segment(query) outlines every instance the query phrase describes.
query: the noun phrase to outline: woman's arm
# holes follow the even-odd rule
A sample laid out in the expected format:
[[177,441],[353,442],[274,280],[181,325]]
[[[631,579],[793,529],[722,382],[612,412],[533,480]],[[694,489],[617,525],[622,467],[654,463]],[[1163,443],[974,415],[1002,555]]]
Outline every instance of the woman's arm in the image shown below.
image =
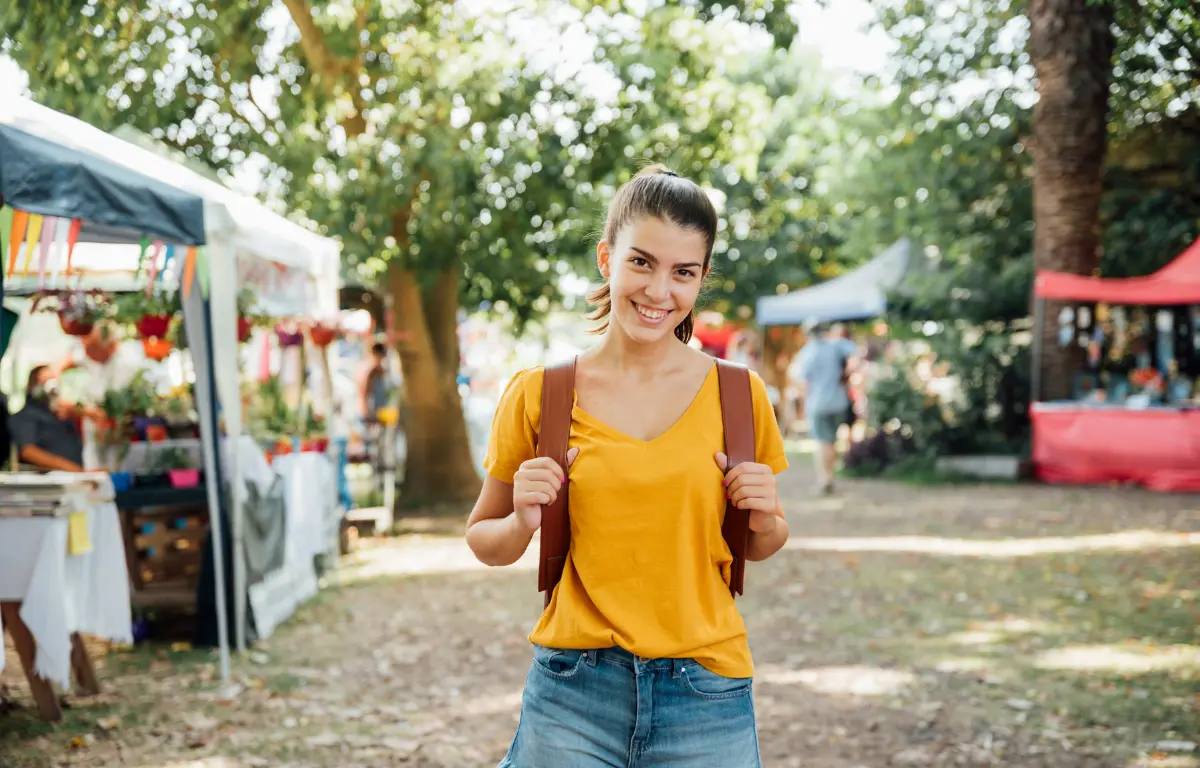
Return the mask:
[[478,560],[489,566],[503,566],[516,562],[526,551],[537,526],[530,527],[522,521],[522,516],[514,514],[513,493],[515,487],[486,474],[482,490],[467,522],[466,541]]
[[777,500],[773,523],[769,524],[767,530],[751,530],[746,552],[746,559],[755,562],[766,560],[780,550],[787,541],[790,531],[781,503]]

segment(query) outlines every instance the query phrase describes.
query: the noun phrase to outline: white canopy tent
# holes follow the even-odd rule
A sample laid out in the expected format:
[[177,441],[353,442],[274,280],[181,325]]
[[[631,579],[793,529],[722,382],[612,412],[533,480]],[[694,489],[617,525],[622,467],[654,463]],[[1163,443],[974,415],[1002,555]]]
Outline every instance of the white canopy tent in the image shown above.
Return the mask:
[[762,297],[757,302],[757,320],[762,325],[800,325],[809,321],[821,322],[864,319],[878,316],[886,310],[888,293],[898,288],[909,271],[913,253],[913,244],[907,239],[901,239],[866,264],[828,281],[783,295]]
[[[232,449],[232,519],[237,648],[245,649],[245,578],[243,565],[242,508],[245,490],[237,450],[243,426],[237,332],[237,288],[242,281],[264,273],[263,265],[270,265],[270,272],[292,277],[287,290],[267,291],[269,310],[283,314],[305,314],[317,317],[334,317],[338,309],[339,244],[280,216],[252,198],[238,194],[192,170],[80,121],[19,96],[0,102],[0,123],[57,145],[99,157],[202,199],[204,215],[211,323],[211,351],[216,393],[227,439]],[[228,679],[228,653],[224,609],[220,606],[224,593],[218,514],[213,514],[218,604],[218,630],[222,643],[222,675]],[[204,460],[207,466],[217,466],[216,434],[205,439]],[[210,482],[208,490],[209,508],[218,511],[220,489]]]

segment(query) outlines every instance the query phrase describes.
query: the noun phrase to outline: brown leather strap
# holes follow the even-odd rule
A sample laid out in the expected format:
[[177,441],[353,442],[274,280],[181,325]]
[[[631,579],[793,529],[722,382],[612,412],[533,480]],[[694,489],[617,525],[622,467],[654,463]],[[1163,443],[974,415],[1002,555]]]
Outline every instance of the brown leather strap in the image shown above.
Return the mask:
[[[553,458],[567,475],[567,455],[573,404],[576,359],[572,358],[568,361],[544,368],[537,456]],[[545,605],[549,604],[554,588],[561,579],[570,545],[570,530],[568,508],[568,488],[565,482],[554,503],[543,506],[542,513],[538,589],[545,593]]]
[[[728,459],[727,472],[743,463],[756,461],[756,446],[752,392],[748,371],[745,367],[717,358],[718,377],[726,453]],[[750,535],[748,510],[739,509],[729,501],[722,527],[722,533],[733,555],[730,583],[730,590],[735,596],[743,594],[746,553]]]

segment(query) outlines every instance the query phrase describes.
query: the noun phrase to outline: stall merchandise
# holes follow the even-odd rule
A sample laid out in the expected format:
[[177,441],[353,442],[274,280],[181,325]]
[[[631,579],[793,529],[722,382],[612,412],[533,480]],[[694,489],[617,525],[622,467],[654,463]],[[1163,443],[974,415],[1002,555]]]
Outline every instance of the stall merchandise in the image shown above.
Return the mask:
[[[1159,491],[1200,491],[1200,388],[1200,239],[1167,266],[1147,277],[1109,279],[1040,271],[1035,282],[1035,360],[1031,418],[1033,426],[1033,462],[1037,476],[1050,483],[1135,483]],[[1087,367],[1073,376],[1071,401],[1041,402],[1039,381],[1042,331],[1046,323],[1055,323],[1058,344],[1079,346]],[[1068,302],[1055,317],[1046,317],[1046,300]]]
[[[60,716],[57,700],[48,682],[69,691],[73,670],[86,692],[96,693],[95,677],[78,633],[85,633],[121,643],[132,643],[130,605],[123,547],[112,485],[105,474],[66,474],[0,473],[0,598],[4,620],[22,652],[22,662],[43,718],[55,720]],[[4,654],[0,653],[0,670],[5,664]]]

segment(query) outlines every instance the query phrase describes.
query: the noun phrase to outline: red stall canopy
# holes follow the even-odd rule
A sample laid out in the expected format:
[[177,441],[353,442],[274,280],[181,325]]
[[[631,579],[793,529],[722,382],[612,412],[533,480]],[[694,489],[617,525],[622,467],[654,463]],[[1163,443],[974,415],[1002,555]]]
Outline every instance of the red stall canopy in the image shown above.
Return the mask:
[[1134,305],[1179,305],[1200,303],[1200,240],[1197,240],[1171,263],[1149,276],[1126,278],[1096,278],[1065,273],[1038,270],[1033,291],[1037,297],[1058,300],[1099,302]]

